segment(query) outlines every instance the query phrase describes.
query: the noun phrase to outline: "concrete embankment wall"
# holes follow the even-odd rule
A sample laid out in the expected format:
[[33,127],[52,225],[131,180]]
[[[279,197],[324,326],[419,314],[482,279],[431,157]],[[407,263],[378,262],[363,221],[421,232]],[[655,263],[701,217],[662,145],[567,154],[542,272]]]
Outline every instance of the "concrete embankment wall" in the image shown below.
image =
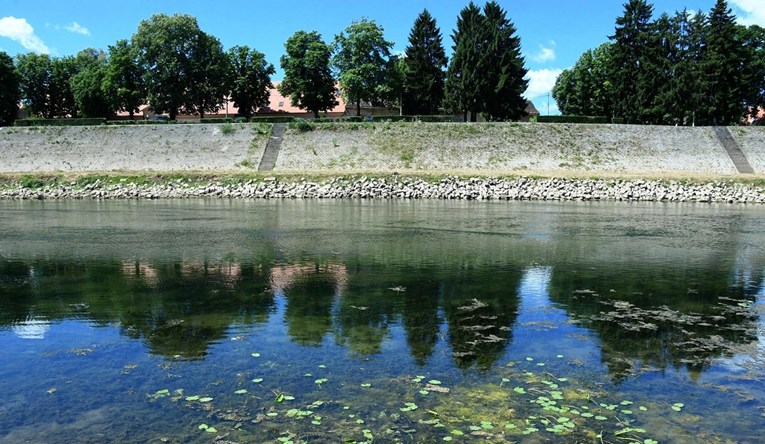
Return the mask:
[[[665,127],[654,126],[509,123],[495,124],[405,123],[318,124],[313,131],[287,130],[281,142],[273,172],[383,172],[478,171],[501,174],[568,174],[572,173],[648,175],[700,175],[735,176],[737,171],[711,128]],[[255,172],[270,136],[263,133],[263,126],[235,124],[233,131],[214,124],[186,125],[155,125],[84,127],[0,128],[0,173],[106,172],[111,171],[139,172],[164,171]],[[731,128],[731,133],[758,174],[765,174],[765,128],[759,127]]]

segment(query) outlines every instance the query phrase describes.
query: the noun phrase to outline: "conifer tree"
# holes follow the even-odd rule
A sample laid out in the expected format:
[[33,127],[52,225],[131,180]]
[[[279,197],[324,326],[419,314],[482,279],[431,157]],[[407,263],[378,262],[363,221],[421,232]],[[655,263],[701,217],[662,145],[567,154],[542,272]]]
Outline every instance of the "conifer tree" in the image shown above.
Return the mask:
[[743,71],[746,60],[742,44],[741,34],[735,21],[735,17],[725,0],[717,0],[707,20],[706,33],[706,44],[702,59],[706,102],[702,112],[707,124],[722,125],[737,123],[744,113],[744,104]]
[[466,122],[468,113],[470,113],[470,121],[476,121],[478,112],[482,111],[480,91],[486,88],[481,88],[482,74],[478,70],[481,57],[482,46],[483,24],[484,18],[479,8],[471,1],[460,13],[457,22],[457,26],[452,35],[453,43],[453,54],[449,65],[445,87],[445,98],[447,107],[451,112],[464,114]]
[[444,95],[445,68],[447,63],[440,30],[437,26],[435,20],[426,9],[417,18],[409,36],[409,44],[406,49],[406,55],[404,59],[404,91],[403,102],[404,114],[433,114],[437,112],[442,103]]
[[615,33],[611,38],[614,44],[612,56],[611,80],[613,84],[616,101],[615,112],[616,116],[622,117],[629,123],[640,123],[648,106],[650,88],[647,84],[651,79],[651,73],[647,71],[644,61],[649,43],[653,6],[648,4],[645,0],[630,0],[624,7],[624,14],[617,18]]

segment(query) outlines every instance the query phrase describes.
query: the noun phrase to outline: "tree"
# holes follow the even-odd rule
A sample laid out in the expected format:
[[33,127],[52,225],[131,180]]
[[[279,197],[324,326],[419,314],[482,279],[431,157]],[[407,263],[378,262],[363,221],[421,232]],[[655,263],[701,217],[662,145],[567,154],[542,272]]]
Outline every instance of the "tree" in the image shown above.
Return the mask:
[[280,62],[281,67],[284,71],[284,79],[278,86],[280,93],[290,97],[292,105],[313,113],[318,118],[321,111],[327,111],[337,106],[335,80],[330,69],[331,55],[331,49],[321,38],[320,34],[314,31],[309,33],[298,31],[289,38],[285,44],[286,54],[281,57]]
[[48,92],[50,103],[51,113],[50,117],[65,117],[78,118],[78,111],[70,81],[79,71],[81,66],[77,58],[70,56],[51,59],[51,71],[50,82]]
[[649,105],[650,95],[655,92],[646,87],[646,82],[651,80],[651,74],[647,71],[644,59],[649,40],[653,7],[644,0],[630,0],[624,7],[624,14],[616,20],[615,34],[610,37],[614,44],[611,58],[612,64],[611,80],[613,84],[616,101],[615,114],[623,118],[629,123],[641,122],[641,117]]
[[[203,55],[212,43],[200,29],[195,18],[189,15],[175,15],[157,14],[141,22],[131,42],[137,54],[137,59],[143,73],[149,101],[155,112],[168,112],[171,120],[175,119],[181,108],[194,109],[207,97],[198,91],[208,85],[196,83],[213,80],[219,82],[223,78],[213,79],[206,78],[200,71],[206,68]],[[203,110],[207,104],[201,104]]]
[[484,76],[478,70],[482,52],[483,16],[479,8],[471,1],[468,6],[462,9],[457,21],[457,26],[452,35],[453,44],[453,54],[447,72],[447,76],[445,84],[445,102],[448,109],[455,113],[463,113],[467,122],[467,114],[470,113],[470,121],[476,121],[478,112],[482,111],[480,91],[487,89],[482,87],[481,82]]
[[332,61],[338,72],[340,86],[347,103],[355,103],[357,108],[357,115],[360,115],[360,102],[378,103],[390,98],[394,92],[389,82],[392,71],[395,67],[390,58],[390,53],[393,43],[384,39],[383,28],[379,26],[373,21],[363,19],[358,22],[354,21],[344,32],[336,36],[334,43],[335,55]]
[[702,68],[704,73],[706,104],[703,110],[703,116],[709,124],[724,125],[737,123],[744,114],[744,97],[743,74],[745,67],[745,51],[739,29],[731,10],[725,0],[718,0],[707,18],[706,35],[706,44],[702,59]]
[[20,89],[22,102],[29,108],[31,115],[48,117],[46,118],[52,118],[54,114],[50,102],[49,90],[51,79],[51,58],[46,54],[39,54],[29,53],[16,56],[16,67],[20,84]]
[[134,113],[139,111],[139,107],[145,103],[146,95],[143,73],[137,61],[135,52],[129,42],[125,39],[117,41],[114,46],[109,46],[109,52],[108,63],[106,67],[102,84],[102,88],[111,105],[112,111],[125,111],[129,113],[131,121],[134,117]]
[[4,52],[0,52],[0,126],[9,126],[16,120],[20,98],[20,82],[12,58]]
[[70,86],[78,112],[85,117],[107,117],[113,114],[112,106],[108,97],[104,91],[103,86],[107,65],[106,54],[102,51],[88,49],[79,52],[76,58],[78,72],[70,80]]
[[402,106],[405,114],[422,114],[427,115],[436,113],[443,102],[445,74],[444,69],[447,65],[447,60],[442,42],[441,30],[436,26],[436,21],[425,8],[416,19],[409,36],[409,42],[403,60],[404,93]]
[[483,103],[483,111],[488,121],[518,120],[525,115],[526,101],[523,95],[528,86],[528,81],[524,79],[528,71],[524,67],[524,59],[521,55],[521,43],[513,23],[507,18],[506,13],[495,0],[484,5],[484,37],[481,47],[483,48],[478,69],[483,72],[485,77],[481,84],[480,92]]
[[259,108],[268,105],[270,97],[270,89],[274,87],[271,82],[271,77],[275,72],[274,66],[267,62],[264,54],[246,46],[235,46],[228,51],[229,63],[231,67],[231,95],[235,105],[239,110],[239,115],[248,118]]
[[747,86],[745,93],[745,98],[746,106],[751,117],[755,117],[758,112],[758,108],[765,108],[765,28],[755,25],[745,28],[740,28],[743,38],[746,57],[746,61],[743,74],[744,78],[743,84]]
[[613,111],[613,89],[608,76],[609,72],[611,43],[604,43],[594,50],[589,50],[583,54],[572,68],[563,71],[556,81],[555,85],[552,90],[552,96],[556,101],[562,114],[567,115],[598,116],[612,117]]
[[187,92],[187,97],[183,104],[185,113],[198,113],[202,119],[206,112],[216,112],[221,109],[226,98],[231,89],[230,82],[230,75],[231,69],[230,60],[224,51],[220,42],[217,38],[203,32],[199,36],[198,44],[192,52],[190,73],[191,85]]

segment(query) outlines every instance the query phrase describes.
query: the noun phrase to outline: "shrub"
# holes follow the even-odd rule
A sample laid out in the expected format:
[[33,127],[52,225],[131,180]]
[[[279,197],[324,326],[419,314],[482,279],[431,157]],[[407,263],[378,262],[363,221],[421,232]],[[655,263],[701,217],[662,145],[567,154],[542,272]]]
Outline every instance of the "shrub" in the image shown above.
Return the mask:
[[603,116],[579,116],[565,115],[563,116],[538,116],[537,121],[540,123],[570,123],[593,124],[603,124],[608,123],[607,117]]
[[231,123],[225,123],[220,126],[220,130],[223,135],[234,133],[236,131],[236,127]]
[[26,176],[21,179],[19,183],[22,188],[33,189],[38,189],[44,187],[44,183],[41,179],[34,177],[30,176]]
[[132,120],[107,120],[105,123],[108,125],[133,125],[138,124],[136,123],[140,121]]
[[290,123],[289,126],[290,129],[295,129],[301,132],[305,132],[312,131],[316,128],[314,123],[304,119],[296,119]]
[[614,117],[612,120],[612,123],[615,124],[623,124],[625,123],[625,119],[623,118]]
[[107,119],[101,118],[81,118],[73,119],[64,118],[60,119],[24,119],[16,120],[14,124],[16,126],[22,127],[37,126],[88,126],[101,125],[105,123]]
[[455,122],[455,117],[451,115],[417,115],[419,116],[414,116],[415,120],[421,122]]
[[253,123],[261,122],[262,123],[290,123],[297,119],[292,116],[262,116],[258,115],[260,116],[255,116],[251,117],[250,122]]
[[411,122],[415,120],[414,116],[392,115],[382,115],[378,116],[372,116],[372,121],[379,122]]
[[208,124],[216,124],[231,123],[233,120],[230,118],[203,118],[205,119],[200,119],[199,123]]

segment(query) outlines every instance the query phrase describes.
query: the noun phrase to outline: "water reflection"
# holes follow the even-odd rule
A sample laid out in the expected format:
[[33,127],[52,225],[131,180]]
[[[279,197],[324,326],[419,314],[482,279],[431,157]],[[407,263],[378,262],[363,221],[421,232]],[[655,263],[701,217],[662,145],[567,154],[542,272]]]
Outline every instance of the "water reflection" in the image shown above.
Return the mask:
[[519,288],[535,287],[535,291],[524,291],[527,305],[544,305],[546,298],[599,338],[603,361],[617,381],[650,369],[684,368],[697,375],[718,358],[730,356],[735,346],[757,342],[758,313],[754,309],[762,273],[726,273],[716,265],[647,267],[555,266],[522,268],[513,264],[477,267],[467,263],[448,270],[435,266],[414,266],[392,269],[386,266],[319,262],[289,264],[186,262],[65,262],[38,260],[28,263],[17,261],[0,263],[0,302],[0,328],[11,329],[19,338],[42,339],[51,323],[75,317],[103,326],[117,325],[124,336],[144,341],[151,352],[171,358],[204,359],[211,345],[224,339],[233,325],[265,324],[275,312],[275,298],[285,298],[284,322],[291,340],[303,346],[320,347],[328,337],[359,356],[379,354],[392,326],[402,324],[412,358],[423,366],[441,340],[447,343],[456,367],[489,369],[501,358],[512,341],[520,301]]

